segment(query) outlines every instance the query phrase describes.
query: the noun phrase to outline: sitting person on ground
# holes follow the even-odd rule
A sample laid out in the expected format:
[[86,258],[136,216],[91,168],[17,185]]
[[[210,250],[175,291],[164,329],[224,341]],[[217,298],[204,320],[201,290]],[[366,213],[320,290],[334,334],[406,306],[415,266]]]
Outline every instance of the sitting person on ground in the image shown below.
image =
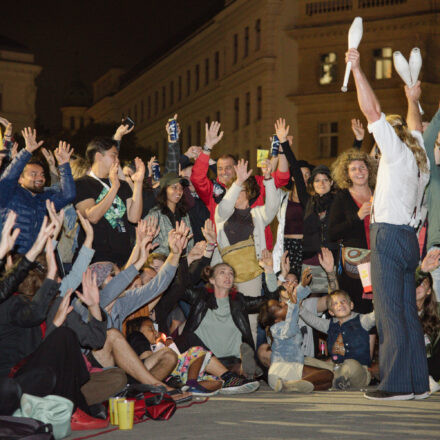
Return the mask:
[[329,369],[334,372],[333,388],[345,390],[350,388],[357,389],[365,387],[369,385],[371,378],[368,368],[371,364],[369,344],[369,331],[375,324],[375,318],[374,311],[365,315],[352,312],[354,305],[348,293],[342,290],[336,290],[327,296],[327,305],[329,313],[333,318],[329,319],[320,318],[303,308],[300,309],[300,316],[305,322],[317,330],[328,335],[327,340],[327,345],[331,362],[326,362],[312,358],[305,358],[305,364]]
[[312,279],[310,269],[303,270],[301,285],[293,289],[292,285],[287,288],[289,299],[287,303],[274,300],[269,300],[260,307],[259,320],[260,325],[265,328],[272,345],[271,362],[268,373],[268,382],[270,387],[278,392],[283,391],[302,392],[306,393],[316,390],[328,390],[332,384],[333,375],[329,370],[304,365],[304,355],[301,348],[303,338],[298,324],[299,312],[299,303],[311,293],[309,286]]

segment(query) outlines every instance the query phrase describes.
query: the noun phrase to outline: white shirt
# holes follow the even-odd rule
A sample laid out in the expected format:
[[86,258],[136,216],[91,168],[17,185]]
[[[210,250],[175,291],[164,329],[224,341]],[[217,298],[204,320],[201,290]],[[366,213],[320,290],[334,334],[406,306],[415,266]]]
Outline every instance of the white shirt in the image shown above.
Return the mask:
[[[380,119],[368,125],[368,129],[373,135],[382,154],[379,165],[372,209],[371,223],[387,223],[397,225],[407,225],[417,228],[421,220],[421,206],[423,198],[424,190],[429,180],[429,173],[420,173],[413,153],[400,139],[391,125],[387,122],[383,113]],[[420,146],[424,149],[423,137],[419,131],[410,132],[418,142]],[[427,164],[429,168],[429,160]]]

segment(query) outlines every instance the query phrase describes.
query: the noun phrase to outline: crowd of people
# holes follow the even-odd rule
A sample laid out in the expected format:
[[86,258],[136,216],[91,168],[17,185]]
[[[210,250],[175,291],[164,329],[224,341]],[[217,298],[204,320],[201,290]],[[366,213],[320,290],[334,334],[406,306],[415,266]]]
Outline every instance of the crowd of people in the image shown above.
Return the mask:
[[[429,123],[423,126],[418,104],[421,94],[420,82],[405,89],[408,110],[406,119],[398,115],[383,115],[380,104],[360,66],[358,50],[350,49],[345,57],[351,62],[360,109],[376,142],[371,154],[361,147],[366,132],[360,120],[353,119],[354,146],[340,154],[330,168],[318,163],[313,165],[295,156],[289,125],[281,118],[274,123],[280,152],[263,162],[260,172],[254,173],[247,162],[229,153],[213,159],[223,136],[219,121],[206,124],[205,144],[180,151],[178,118],[176,140],[170,122],[165,125],[169,142],[165,167],[159,178],[155,156],[145,164],[140,157],[122,165],[117,157],[125,135],[135,128],[121,124],[112,138],[98,137],[90,140],[84,158],[74,154],[72,147],[62,140],[53,152],[44,148],[32,128],[22,130],[25,146],[20,150],[12,138],[12,124],[0,117],[5,129],[0,158],[0,205],[1,227],[0,254],[0,415],[12,414],[19,406],[22,394],[63,396],[73,402],[72,429],[97,429],[109,423],[103,402],[135,383],[161,387],[177,402],[194,397],[255,392],[264,379],[274,391],[307,393],[317,390],[363,389],[376,382],[378,388],[368,388],[364,397],[379,400],[423,399],[440,389],[440,226],[440,163],[436,163],[436,150],[440,148],[440,109]],[[363,285],[358,263],[370,264],[372,290]]]

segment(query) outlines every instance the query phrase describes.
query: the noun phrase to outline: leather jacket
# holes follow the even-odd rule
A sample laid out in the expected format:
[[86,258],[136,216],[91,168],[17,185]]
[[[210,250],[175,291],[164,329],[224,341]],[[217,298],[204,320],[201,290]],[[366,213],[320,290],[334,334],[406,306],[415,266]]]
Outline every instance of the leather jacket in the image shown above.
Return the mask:
[[[8,298],[17,291],[18,287],[28,274],[29,271],[32,267],[34,263],[30,262],[23,256],[19,261],[0,278],[0,303],[4,302]],[[0,266],[3,266],[3,261],[0,261]]]
[[[278,299],[279,295],[277,290],[273,292],[265,291],[263,296],[254,297],[246,296],[236,290],[232,289],[229,295],[230,308],[233,321],[241,333],[243,342],[248,343],[255,351],[255,346],[251,331],[248,315],[254,313],[258,313],[261,305],[266,301],[270,299]],[[217,303],[213,290],[202,287],[203,288],[187,290],[183,296],[184,300],[191,304],[191,308],[186,323],[184,332],[194,332],[199,326],[205,316],[208,309],[217,309]]]

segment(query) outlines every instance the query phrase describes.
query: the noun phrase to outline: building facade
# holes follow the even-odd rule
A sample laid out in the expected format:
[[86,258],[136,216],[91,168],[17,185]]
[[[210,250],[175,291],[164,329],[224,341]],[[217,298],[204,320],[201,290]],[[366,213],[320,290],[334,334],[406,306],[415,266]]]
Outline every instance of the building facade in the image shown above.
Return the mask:
[[35,104],[37,88],[36,89],[35,80],[42,68],[34,63],[34,55],[23,45],[0,35],[0,115],[9,120],[13,125],[14,132],[18,132],[23,128],[29,126],[34,126],[36,117]]
[[435,52],[438,44],[437,28],[439,1],[397,0],[231,0],[225,2],[225,8],[201,28],[153,64],[124,81],[121,70],[113,69],[94,83],[94,103],[85,113],[88,119],[98,122],[118,122],[123,115],[130,115],[137,123],[136,133],[140,144],[156,152],[163,163],[166,150],[166,135],[164,127],[168,118],[177,113],[182,131],[181,136],[183,148],[203,144],[205,123],[219,119],[226,134],[220,144],[216,146],[214,156],[229,152],[248,159],[255,170],[256,148],[269,148],[269,138],[274,132],[273,124],[278,117],[285,117],[290,125],[296,153],[314,163],[329,163],[342,151],[351,146],[353,139],[349,119],[360,116],[353,81],[345,94],[340,91],[345,68],[344,54],[347,49],[347,33],[354,16],[362,16],[364,21],[364,35],[359,48],[363,67],[370,79],[386,112],[402,112],[404,105],[403,83],[392,68],[392,52],[399,49],[406,57],[414,46],[420,47],[426,66],[422,67],[424,97],[422,103],[427,116],[431,116],[438,105],[440,77],[428,55]]

